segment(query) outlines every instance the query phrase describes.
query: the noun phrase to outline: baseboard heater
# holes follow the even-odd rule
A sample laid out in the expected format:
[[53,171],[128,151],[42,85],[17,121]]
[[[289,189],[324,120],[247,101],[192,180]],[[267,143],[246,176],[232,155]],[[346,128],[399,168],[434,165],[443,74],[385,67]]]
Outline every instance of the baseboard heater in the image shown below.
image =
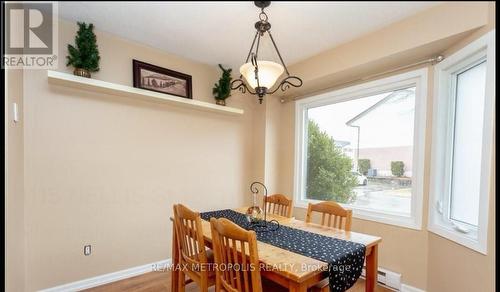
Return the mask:
[[[377,278],[377,282],[387,287],[395,290],[396,291],[400,291],[401,287],[401,274],[397,273],[381,268],[378,269]],[[365,267],[364,266],[362,273],[362,277],[365,277],[366,275]]]

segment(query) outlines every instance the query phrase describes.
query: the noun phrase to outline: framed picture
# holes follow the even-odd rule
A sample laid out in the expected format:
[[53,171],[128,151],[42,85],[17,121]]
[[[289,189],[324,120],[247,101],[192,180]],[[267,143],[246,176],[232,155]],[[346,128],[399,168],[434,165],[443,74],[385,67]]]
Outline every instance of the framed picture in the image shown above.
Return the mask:
[[177,96],[192,99],[192,77],[189,75],[157,66],[136,60],[133,60],[133,85],[134,87]]

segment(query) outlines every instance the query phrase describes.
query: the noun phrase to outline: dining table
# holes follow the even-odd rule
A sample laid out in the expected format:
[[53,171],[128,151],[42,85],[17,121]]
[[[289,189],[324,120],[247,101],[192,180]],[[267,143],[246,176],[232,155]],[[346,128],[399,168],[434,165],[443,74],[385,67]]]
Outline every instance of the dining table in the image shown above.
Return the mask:
[[[328,263],[287,250],[273,245],[258,241],[257,246],[260,265],[267,267],[261,271],[261,276],[275,282],[293,292],[299,291],[304,292],[309,288],[324,280],[327,277],[324,270],[328,270]],[[276,220],[280,225],[343,240],[350,241],[362,244],[366,247],[365,254],[365,292],[373,292],[377,282],[378,258],[378,246],[381,241],[381,237],[324,226],[316,223],[307,223],[299,219],[285,217],[275,214],[267,214],[267,220]],[[174,268],[178,264],[179,254],[176,237],[175,226],[173,226],[172,245],[172,264]],[[212,244],[210,221],[202,220],[202,226],[204,238],[206,246],[210,248]],[[178,269],[173,268],[172,271],[171,291],[178,291]],[[245,215],[247,207],[232,209]]]

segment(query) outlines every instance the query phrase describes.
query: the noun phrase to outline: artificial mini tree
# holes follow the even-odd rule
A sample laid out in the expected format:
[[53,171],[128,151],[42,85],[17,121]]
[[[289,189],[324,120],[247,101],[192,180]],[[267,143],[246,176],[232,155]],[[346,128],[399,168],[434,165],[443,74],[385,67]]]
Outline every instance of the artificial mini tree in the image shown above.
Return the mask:
[[216,103],[220,105],[225,105],[225,101],[231,94],[231,79],[232,81],[231,73],[232,69],[224,69],[219,63],[219,66],[223,72],[221,77],[218,82],[219,83],[214,84],[213,93],[215,100],[216,98]]
[[99,71],[99,64],[100,58],[96,40],[96,36],[93,31],[95,25],[82,22],[78,22],[79,28],[75,37],[75,43],[76,47],[68,43],[68,50],[69,54],[67,57],[67,66],[72,66],[75,68],[74,73],[76,75],[90,78],[90,72],[95,72]]

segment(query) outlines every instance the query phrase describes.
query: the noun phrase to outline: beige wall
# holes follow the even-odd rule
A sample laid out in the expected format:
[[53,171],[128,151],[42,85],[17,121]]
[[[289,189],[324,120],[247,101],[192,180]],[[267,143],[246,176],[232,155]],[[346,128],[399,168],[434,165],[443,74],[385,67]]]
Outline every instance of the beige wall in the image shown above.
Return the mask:
[[[171,227],[170,220],[172,204],[180,202],[198,210],[237,207],[249,203],[247,188],[256,175],[264,172],[254,171],[260,162],[253,159],[255,137],[261,136],[253,113],[258,105],[255,99],[235,95],[228,100],[228,105],[243,108],[246,114],[235,116],[183,108],[160,103],[142,101],[62,87],[48,84],[46,70],[26,70],[24,74],[25,130],[25,177],[27,292],[51,287],[169,258],[171,247]],[[101,71],[93,74],[93,78],[132,86],[132,58],[190,74],[193,78],[193,98],[213,102],[211,88],[220,75],[217,68],[184,59],[102,33],[96,32],[101,56]],[[59,71],[67,71],[63,58],[66,54],[65,44],[73,42],[77,25],[61,21],[59,29],[60,57]],[[83,256],[84,244],[92,244],[92,256]]]
[[[351,83],[363,82],[359,79],[374,72],[383,72],[388,69],[404,65],[442,53],[448,56],[451,50],[468,42],[494,27],[494,4],[484,2],[447,3],[435,7],[366,36],[319,54],[292,66],[289,70],[304,79],[304,87],[284,95],[288,100],[309,96],[319,92],[328,91],[345,86],[341,83],[351,80],[358,80]],[[429,74],[424,180],[423,221],[422,230],[415,230],[358,219],[354,219],[352,230],[380,236],[383,240],[380,246],[379,264],[386,269],[402,273],[402,283],[430,291],[493,291],[494,279],[494,248],[494,231],[491,222],[490,227],[489,254],[484,256],[426,231],[427,220],[432,114],[432,66],[428,66]],[[273,136],[279,143],[280,147],[275,147],[275,152],[266,151],[266,171],[278,170],[279,176],[275,176],[273,181],[267,183],[279,186],[279,192],[292,195],[293,191],[295,104],[292,100],[282,104],[276,102],[267,107],[268,115],[274,118],[267,120],[266,136]],[[304,218],[306,209],[294,208],[294,215],[298,218]],[[491,204],[490,216],[493,223],[494,208]],[[464,259],[472,261],[470,265]],[[274,177],[266,174],[266,178]],[[476,290],[470,285],[476,285]],[[450,262],[453,267],[449,270]]]
[[13,120],[13,103],[17,103],[22,118],[23,100],[23,78],[21,70],[6,70],[7,79],[6,86],[7,97],[5,101],[6,159],[5,225],[5,234],[6,238],[5,243],[6,283],[5,287],[6,291],[23,291],[25,280],[25,231],[24,208],[24,185],[23,164],[24,160],[23,149],[23,123],[22,119],[16,123]]

